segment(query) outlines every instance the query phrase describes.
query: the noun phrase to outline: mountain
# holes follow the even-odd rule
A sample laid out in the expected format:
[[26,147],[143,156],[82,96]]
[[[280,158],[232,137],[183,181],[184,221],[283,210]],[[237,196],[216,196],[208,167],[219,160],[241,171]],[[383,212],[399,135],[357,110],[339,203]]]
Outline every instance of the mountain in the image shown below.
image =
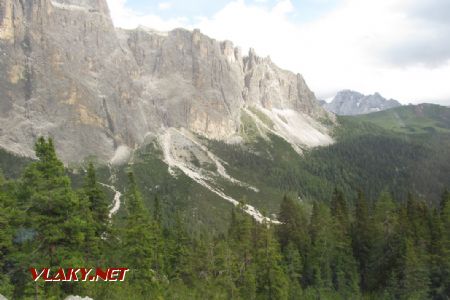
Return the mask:
[[337,93],[336,95],[330,103],[321,103],[322,106],[329,111],[334,113],[338,115],[354,115],[367,114],[373,112],[382,111],[391,108],[397,107],[402,105],[397,101],[392,99],[388,100],[384,98],[378,93],[371,95],[364,95],[358,92],[353,91],[349,90],[344,90]]
[[[152,185],[153,181],[137,170],[147,188],[173,183],[182,187],[181,181],[188,182],[188,190],[177,189],[171,196],[182,197],[182,202],[193,208],[205,202],[206,208],[200,212],[207,219],[212,204],[221,202],[221,206],[237,205],[243,195],[236,190],[250,192],[252,205],[259,194],[259,189],[242,178],[237,179],[228,172],[228,163],[217,156],[211,148],[211,142],[221,142],[225,146],[240,145],[249,149],[261,139],[269,142],[274,135],[283,141],[298,155],[311,148],[333,143],[332,130],[336,125],[335,116],[321,107],[301,76],[279,68],[268,58],[258,57],[252,48],[246,56],[229,41],[220,42],[206,36],[198,30],[177,29],[167,32],[159,32],[143,27],[132,30],[114,29],[105,0],[5,0],[0,3],[0,68],[7,71],[0,73],[0,147],[14,154],[34,159],[34,143],[40,135],[54,137],[57,152],[66,165],[83,166],[83,160],[94,160],[103,166],[110,165],[103,182],[114,190],[122,188],[120,180],[129,163],[139,167],[140,155],[151,149],[156,174],[162,175],[165,181]],[[263,217],[259,210],[249,204],[246,211],[260,221]],[[204,198],[191,201],[186,195],[203,194]],[[15,161],[7,155],[4,161]],[[211,198],[220,200],[211,203]]]
[[[122,30],[113,27],[105,0],[4,0],[0,1],[0,241],[0,299],[83,299],[122,299],[445,299],[450,293],[449,275],[450,195],[447,191],[450,187],[450,108],[429,104],[402,106],[359,116],[337,116],[323,109],[300,75],[278,68],[270,59],[258,57],[253,49],[245,56],[228,41],[219,42],[198,32],[181,29],[161,33],[150,29]],[[101,266],[91,270],[75,266]],[[79,285],[78,279],[91,281]]]
[[0,68],[5,71],[0,76],[1,121],[0,146],[17,154],[33,157],[33,144],[38,136],[49,135],[55,138],[57,149],[65,162],[78,162],[89,156],[95,156],[101,161],[126,162],[132,151],[145,143],[148,137],[158,137],[167,151],[169,137],[184,139],[176,130],[181,129],[211,139],[233,142],[242,140],[241,117],[252,108],[262,112],[276,124],[272,129],[299,149],[331,143],[328,127],[322,124],[334,121],[334,116],[323,110],[301,76],[278,68],[270,59],[258,57],[253,50],[244,55],[228,41],[220,42],[203,35],[198,30],[190,31],[179,29],[163,33],[143,28],[124,30],[114,28],[107,7],[106,0],[4,0],[0,5]]
[[[114,29],[105,1],[7,0],[0,3],[0,66],[5,72],[0,72],[0,146],[8,151],[0,151],[0,166],[9,178],[20,175],[20,169],[30,161],[16,157],[34,158],[33,145],[38,136],[54,136],[57,152],[66,164],[75,186],[81,185],[86,160],[95,161],[101,180],[119,217],[125,213],[121,205],[129,169],[136,173],[136,180],[148,204],[155,196],[159,197],[169,211],[178,210],[193,218],[192,224],[222,230],[228,221],[227,212],[240,201],[247,202],[246,211],[260,221],[263,217],[261,211],[275,220],[283,194],[291,194],[300,199],[328,201],[336,185],[353,199],[360,188],[373,201],[383,189],[390,189],[402,202],[410,191],[422,195],[433,202],[438,201],[439,193],[446,187],[448,154],[445,150],[449,139],[445,128],[446,108],[431,106],[408,106],[362,116],[336,116],[323,109],[300,75],[278,68],[270,59],[258,57],[253,49],[245,56],[228,41],[219,42],[197,31],[178,29],[168,32],[159,32],[142,27],[135,30]],[[396,123],[396,115],[407,125]]]
[[[430,203],[438,203],[442,193],[448,186],[450,163],[450,108],[428,104],[401,107],[360,116],[339,116],[332,133],[333,144],[304,150],[301,156],[286,140],[270,131],[263,121],[270,125],[270,121],[260,113],[260,122],[256,123],[247,114],[243,115],[242,127],[245,142],[233,144],[218,140],[211,140],[181,131],[177,132],[188,136],[183,140],[172,135],[172,143],[179,146],[171,150],[172,166],[168,168],[167,159],[158,139],[154,139],[134,151],[131,162],[122,166],[97,164],[100,182],[104,183],[111,202],[119,203],[118,216],[124,215],[122,194],[126,187],[128,171],[132,170],[149,207],[155,196],[159,198],[166,213],[179,211],[190,220],[189,226],[221,232],[229,222],[228,212],[236,201],[245,201],[253,211],[247,211],[259,219],[261,210],[276,220],[283,195],[288,194],[304,201],[328,202],[336,186],[344,191],[350,204],[356,199],[358,190],[363,191],[369,201],[376,201],[382,191],[390,191],[400,203],[406,201],[410,192]],[[16,177],[30,161],[0,150],[0,167],[8,177]],[[74,186],[81,186],[83,182],[84,167],[75,166],[69,168]],[[197,147],[193,147],[194,141],[199,141]]]

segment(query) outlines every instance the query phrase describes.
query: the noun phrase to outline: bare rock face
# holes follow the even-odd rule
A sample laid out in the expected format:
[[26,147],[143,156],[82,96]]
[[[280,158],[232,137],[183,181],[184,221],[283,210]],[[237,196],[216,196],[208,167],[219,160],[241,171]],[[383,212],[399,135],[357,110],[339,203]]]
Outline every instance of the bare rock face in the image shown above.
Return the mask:
[[227,43],[220,43],[205,36],[197,30],[191,32],[183,29],[179,29],[163,34],[141,28],[133,31],[123,32],[122,38],[132,52],[137,65],[141,66],[139,80],[145,88],[144,98],[154,104],[162,119],[162,125],[168,127],[184,127],[210,138],[223,139],[237,133],[240,109],[242,102],[242,59],[235,57],[234,49]]
[[104,0],[94,1],[63,1],[33,0],[27,1],[7,0],[1,4],[0,11],[12,11],[13,20],[4,17],[1,21],[3,31],[1,45],[0,68],[7,71],[0,74],[1,124],[0,143],[3,147],[28,156],[32,155],[34,140],[40,135],[49,135],[54,137],[64,161],[79,160],[88,155],[95,154],[104,159],[112,155],[116,146],[123,143],[132,145],[140,141],[140,137],[135,133],[145,129],[145,120],[139,116],[139,88],[134,85],[133,78],[139,72],[133,62],[120,47],[110,18]]
[[163,124],[168,127],[184,127],[209,138],[218,139],[226,139],[239,133],[241,109],[248,106],[254,106],[269,110],[276,109],[291,109],[316,118],[335,120],[332,115],[323,110],[301,76],[279,68],[268,58],[259,58],[252,49],[247,56],[243,57],[239,50],[229,41],[219,42],[202,34],[196,29],[192,32],[182,29],[177,29],[167,33],[162,33],[143,28],[130,31],[123,31],[120,35],[123,44],[128,46],[141,70],[140,79],[149,97],[158,101],[157,106],[165,117]]
[[1,0],[0,5],[0,104],[0,146],[19,154],[33,157],[33,143],[39,135],[54,136],[58,151],[65,162],[78,161],[92,154],[104,161],[114,158],[117,149],[133,149],[143,143],[149,133],[158,133],[167,128],[184,128],[212,139],[228,140],[239,134],[242,108],[256,106],[266,109],[290,109],[317,120],[322,119],[333,120],[333,116],[321,108],[301,76],[280,69],[267,58],[258,58],[252,50],[246,58],[229,42],[220,42],[201,34],[198,30],[190,31],[178,29],[165,33],[161,33],[143,28],[129,31],[114,29],[105,0]]
[[255,51],[251,49],[248,56],[244,58],[245,85],[244,96],[247,104],[260,105],[264,108],[269,109],[275,108],[278,109],[291,109],[304,113],[317,118],[324,117],[330,117],[320,107],[314,95],[309,89],[301,75],[280,69],[268,58],[261,58],[255,55]]

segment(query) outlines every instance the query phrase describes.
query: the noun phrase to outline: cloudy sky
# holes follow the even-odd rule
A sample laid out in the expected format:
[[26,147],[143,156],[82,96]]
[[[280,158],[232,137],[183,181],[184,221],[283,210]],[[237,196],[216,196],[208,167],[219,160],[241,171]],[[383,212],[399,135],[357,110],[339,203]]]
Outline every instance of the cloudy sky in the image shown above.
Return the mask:
[[269,56],[279,66],[302,74],[318,98],[329,99],[340,89],[352,89],[368,94],[378,91],[387,98],[393,98],[405,103],[431,102],[450,105],[450,0],[444,0],[213,0],[163,0],[159,1],[143,0],[108,0],[115,26],[126,28],[134,28],[140,25],[163,31],[179,27],[191,29],[198,28],[204,33],[219,40],[231,40],[245,52],[252,46],[260,56]]

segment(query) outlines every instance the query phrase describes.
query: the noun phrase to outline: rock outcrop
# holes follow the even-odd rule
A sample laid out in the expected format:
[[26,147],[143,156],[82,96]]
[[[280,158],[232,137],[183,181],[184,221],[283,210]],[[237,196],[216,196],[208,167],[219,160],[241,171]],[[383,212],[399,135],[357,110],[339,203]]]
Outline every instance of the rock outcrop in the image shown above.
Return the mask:
[[[170,127],[183,128],[211,139],[229,140],[239,135],[242,108],[254,106],[271,111],[285,109],[294,111],[311,120],[333,120],[333,116],[322,109],[301,76],[280,69],[267,58],[259,58],[252,49],[248,56],[244,56],[228,41],[220,42],[205,36],[197,30],[191,31],[180,29],[162,33],[144,28],[125,30],[114,28],[105,0],[3,0],[0,4],[0,133],[0,146],[19,154],[33,156],[33,142],[40,135],[54,136],[58,150],[65,162],[78,161],[93,154],[105,162],[115,156],[115,150],[132,149],[142,144],[149,133],[158,134]],[[326,136],[326,129],[319,127],[320,131]]]

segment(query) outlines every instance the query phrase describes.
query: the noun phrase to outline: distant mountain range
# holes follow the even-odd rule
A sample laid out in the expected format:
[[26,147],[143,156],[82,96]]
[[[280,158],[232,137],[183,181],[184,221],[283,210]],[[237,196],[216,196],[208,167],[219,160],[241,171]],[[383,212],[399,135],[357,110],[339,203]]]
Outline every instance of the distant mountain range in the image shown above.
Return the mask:
[[374,112],[381,111],[392,108],[397,107],[402,105],[398,101],[391,99],[387,100],[378,93],[374,93],[373,95],[365,95],[355,91],[349,90],[344,90],[339,92],[338,92],[331,102],[329,103],[323,100],[319,101],[320,103],[325,109],[338,115],[355,115],[366,114]]

